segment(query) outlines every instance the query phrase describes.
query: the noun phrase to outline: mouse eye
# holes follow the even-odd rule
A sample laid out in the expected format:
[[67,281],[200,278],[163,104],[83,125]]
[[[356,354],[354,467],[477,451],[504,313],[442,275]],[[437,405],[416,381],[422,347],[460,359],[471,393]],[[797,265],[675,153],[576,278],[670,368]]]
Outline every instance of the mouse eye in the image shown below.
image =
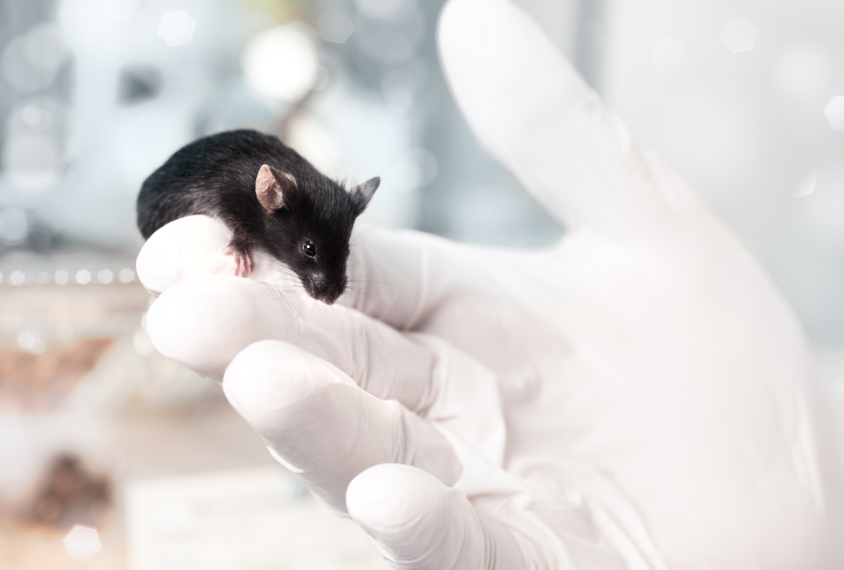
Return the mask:
[[316,256],[316,247],[311,241],[307,241],[303,243],[302,248],[305,254],[311,257]]

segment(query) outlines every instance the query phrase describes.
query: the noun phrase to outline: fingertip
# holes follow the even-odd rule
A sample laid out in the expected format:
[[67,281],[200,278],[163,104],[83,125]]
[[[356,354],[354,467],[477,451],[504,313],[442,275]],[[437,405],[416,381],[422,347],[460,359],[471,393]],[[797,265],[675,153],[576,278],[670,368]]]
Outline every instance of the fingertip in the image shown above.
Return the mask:
[[470,24],[490,6],[491,2],[484,0],[448,0],[443,6],[439,16],[437,33],[438,32],[438,41],[454,41],[459,40],[468,25]]
[[441,12],[438,39],[444,72],[454,97],[471,127],[481,141],[543,206],[556,220],[570,228],[587,223],[611,233],[651,231],[669,218],[663,198],[653,188],[652,182],[626,127],[604,104],[525,10],[510,0],[450,0]]
[[[208,308],[205,300],[210,292],[202,287],[200,279],[182,281],[166,289],[156,300],[148,310],[146,321],[147,331],[156,350],[161,354],[185,365],[202,375],[220,379],[225,364],[219,361],[221,345],[211,350],[206,350],[209,344],[209,333],[213,332],[206,321]],[[217,345],[213,340],[211,344]]]
[[184,277],[201,274],[230,273],[225,268],[232,264],[230,257],[225,255],[224,251],[231,239],[231,232],[222,222],[209,216],[195,215],[178,219],[163,226],[150,236],[142,248],[136,261],[136,267],[139,280],[152,294],[161,293]]
[[159,232],[153,234],[144,244],[136,260],[136,270],[138,278],[147,290],[153,294],[160,294],[178,279],[178,249],[174,245],[169,232]]
[[332,370],[323,362],[298,347],[282,341],[274,340],[262,340],[249,345],[237,354],[226,369],[223,379],[223,389],[226,396],[235,409],[245,417],[257,419],[280,409],[293,405],[309,397],[317,390],[317,386],[326,382],[332,374]]
[[488,570],[519,570],[527,566],[524,552],[512,535],[497,522],[492,519],[478,514],[463,492],[445,485],[435,477],[418,468],[397,464],[380,464],[363,471],[349,483],[346,495],[346,506],[351,517],[373,540],[380,553],[395,569],[436,570],[447,568],[474,568]]
[[150,307],[147,316],[147,330],[157,351],[205,376],[221,379],[226,367],[241,349],[260,339],[282,337],[285,320],[281,318],[270,319],[267,311],[275,297],[264,290],[266,286],[251,281],[223,276],[203,275],[180,280],[165,290]]
[[372,536],[381,536],[419,525],[426,517],[438,511],[438,504],[450,490],[438,479],[425,471],[408,465],[398,464],[379,464],[365,470],[354,478],[349,485],[346,495],[347,508],[351,517]]

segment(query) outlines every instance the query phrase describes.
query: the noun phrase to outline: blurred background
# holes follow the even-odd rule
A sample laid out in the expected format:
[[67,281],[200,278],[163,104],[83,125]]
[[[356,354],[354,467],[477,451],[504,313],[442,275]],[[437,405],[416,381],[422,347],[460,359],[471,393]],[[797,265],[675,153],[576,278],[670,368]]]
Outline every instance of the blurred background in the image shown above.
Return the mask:
[[[259,441],[224,403],[218,387],[156,354],[143,327],[149,296],[136,280],[133,260],[142,243],[135,225],[135,198],[143,179],[180,147],[197,137],[244,126],[276,134],[332,177],[359,180],[381,175],[382,186],[365,216],[368,223],[421,229],[462,241],[519,247],[548,245],[564,232],[474,140],[450,97],[439,66],[434,39],[439,0],[0,0],[0,568],[71,568],[82,560],[93,569],[384,568],[373,549],[353,526],[322,508],[271,460]],[[844,191],[844,3],[835,0],[518,0],[644,144],[652,148],[681,173],[759,258],[799,314],[833,388],[844,373]]]

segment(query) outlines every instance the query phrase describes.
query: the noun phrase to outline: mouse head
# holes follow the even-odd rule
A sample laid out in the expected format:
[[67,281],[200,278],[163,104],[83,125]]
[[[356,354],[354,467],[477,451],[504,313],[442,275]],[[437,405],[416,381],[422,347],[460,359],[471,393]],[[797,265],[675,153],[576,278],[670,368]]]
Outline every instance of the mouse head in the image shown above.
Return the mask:
[[363,212],[379,185],[381,179],[375,178],[347,190],[316,171],[300,173],[299,180],[292,174],[264,164],[256,177],[256,195],[265,213],[263,234],[266,240],[263,245],[276,257],[296,273],[309,295],[330,305],[344,292],[346,284],[346,266],[349,253],[349,242],[355,219]]

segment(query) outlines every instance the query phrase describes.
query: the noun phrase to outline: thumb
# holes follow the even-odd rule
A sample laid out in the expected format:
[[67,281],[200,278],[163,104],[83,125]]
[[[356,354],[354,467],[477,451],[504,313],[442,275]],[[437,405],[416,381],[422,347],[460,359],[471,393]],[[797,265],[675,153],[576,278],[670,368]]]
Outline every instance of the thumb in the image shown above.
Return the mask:
[[670,211],[662,196],[656,190],[640,151],[619,119],[608,111],[544,34],[538,24],[511,0],[448,0],[439,20],[438,41],[443,67],[453,94],[469,123],[482,141],[550,214],[570,228],[583,223],[617,235],[652,229],[669,218]]
[[396,464],[380,464],[363,471],[349,484],[346,497],[347,506],[350,516],[369,535],[384,558],[395,568],[401,570],[520,570],[527,567],[525,557],[513,536],[495,521],[478,513],[462,491],[448,487],[435,477],[418,468]]

